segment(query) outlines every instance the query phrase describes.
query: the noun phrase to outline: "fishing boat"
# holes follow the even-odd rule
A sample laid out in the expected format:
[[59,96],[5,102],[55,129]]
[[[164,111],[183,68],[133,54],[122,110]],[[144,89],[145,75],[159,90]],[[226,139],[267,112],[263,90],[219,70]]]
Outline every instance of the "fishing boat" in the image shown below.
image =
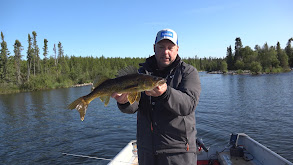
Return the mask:
[[[229,142],[227,146],[217,146],[208,148],[204,144],[200,139],[197,140],[197,144],[199,148],[197,156],[197,165],[293,165],[293,163],[287,160],[281,156],[266,147],[253,139],[247,135],[243,133],[239,133],[237,134],[231,134]],[[138,165],[137,150],[136,141],[132,140],[110,161],[108,165],[121,165],[125,164],[132,165]]]

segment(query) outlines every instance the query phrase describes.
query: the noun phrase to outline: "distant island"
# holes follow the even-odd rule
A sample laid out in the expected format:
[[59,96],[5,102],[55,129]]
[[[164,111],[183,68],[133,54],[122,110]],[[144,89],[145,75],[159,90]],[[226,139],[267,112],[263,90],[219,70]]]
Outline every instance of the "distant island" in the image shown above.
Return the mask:
[[[50,52],[47,38],[43,40],[43,47],[39,49],[37,38],[37,34],[34,30],[27,38],[28,46],[23,54],[24,49],[20,41],[16,39],[14,44],[14,50],[8,50],[7,44],[3,33],[1,32],[0,67],[0,94],[14,93],[18,92],[71,87],[79,84],[88,85],[93,82],[97,75],[102,74],[112,78],[116,75],[118,71],[128,66],[133,66],[138,67],[140,63],[144,62],[146,58],[122,58],[118,57],[112,58],[107,58],[103,56],[97,57],[93,57],[69,56],[64,54],[62,43],[53,44]],[[235,40],[235,48],[233,52],[231,45],[227,48],[226,58],[198,58],[196,55],[190,58],[182,58],[185,62],[195,67],[200,71],[206,71],[210,73],[237,74],[250,74],[273,73],[277,73],[289,71],[293,66],[293,49],[291,45],[292,38],[289,39],[286,47],[282,49],[279,42],[274,46],[270,46],[266,43],[261,47],[256,45],[253,50],[248,46],[243,47],[241,40],[238,36]]]

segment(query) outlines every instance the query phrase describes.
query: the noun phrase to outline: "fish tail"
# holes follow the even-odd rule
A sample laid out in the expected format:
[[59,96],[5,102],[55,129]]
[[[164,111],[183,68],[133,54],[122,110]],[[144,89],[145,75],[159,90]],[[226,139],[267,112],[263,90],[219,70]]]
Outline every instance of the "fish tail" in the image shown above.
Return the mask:
[[79,98],[70,104],[68,105],[68,109],[77,109],[80,114],[80,117],[83,122],[86,112],[87,108],[89,103],[85,101],[84,97],[81,97]]

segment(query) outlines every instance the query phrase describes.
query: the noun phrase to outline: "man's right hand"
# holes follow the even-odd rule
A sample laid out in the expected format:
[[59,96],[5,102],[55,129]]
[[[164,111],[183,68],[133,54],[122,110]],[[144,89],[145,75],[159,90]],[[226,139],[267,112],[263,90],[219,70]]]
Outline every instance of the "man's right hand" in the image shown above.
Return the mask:
[[127,99],[128,93],[121,93],[123,94],[119,93],[114,93],[110,96],[113,98],[120,104],[124,104],[128,102],[128,97]]

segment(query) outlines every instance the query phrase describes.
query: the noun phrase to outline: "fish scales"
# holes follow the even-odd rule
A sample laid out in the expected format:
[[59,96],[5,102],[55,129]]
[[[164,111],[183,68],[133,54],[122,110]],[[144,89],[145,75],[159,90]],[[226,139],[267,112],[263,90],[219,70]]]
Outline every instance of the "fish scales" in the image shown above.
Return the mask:
[[135,101],[139,101],[140,97],[140,92],[145,91],[151,90],[160,85],[165,84],[166,80],[160,77],[153,76],[149,75],[136,73],[137,74],[129,74],[112,79],[107,79],[102,82],[97,82],[98,86],[95,87],[94,90],[87,95],[79,98],[73,102],[68,106],[68,109],[76,109],[79,111],[81,120],[83,121],[89,103],[96,98],[100,98],[105,104],[105,106],[109,103],[110,97],[113,93],[128,93],[128,100],[132,105]]

